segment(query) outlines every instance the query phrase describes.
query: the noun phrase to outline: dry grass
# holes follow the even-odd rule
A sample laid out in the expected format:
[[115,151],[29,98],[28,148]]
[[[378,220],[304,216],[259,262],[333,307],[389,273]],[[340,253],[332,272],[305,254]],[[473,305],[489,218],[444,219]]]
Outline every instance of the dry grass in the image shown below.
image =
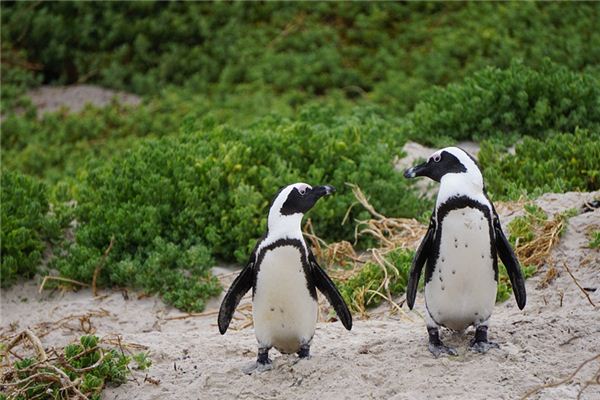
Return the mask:
[[[396,268],[387,261],[386,256],[390,252],[399,248],[415,249],[426,232],[427,226],[422,224],[415,219],[401,218],[390,218],[378,213],[369,202],[367,197],[357,185],[347,184],[351,187],[358,204],[365,208],[374,217],[367,220],[356,220],[356,226],[354,244],[358,242],[359,237],[369,236],[376,239],[377,245],[359,255],[351,243],[345,241],[328,244],[323,240],[315,235],[310,218],[304,226],[304,234],[310,243],[316,257],[326,265],[330,276],[339,282],[346,282],[359,273],[368,261],[380,267],[383,273],[383,278],[376,289],[358,288],[350,307],[358,312],[360,318],[368,318],[367,305],[375,296],[380,297],[390,305],[392,312],[399,312],[402,317],[406,316],[400,305],[394,301],[389,288],[391,281],[398,272]],[[324,309],[327,316],[327,304],[321,304]]]
[[533,226],[534,232],[534,239],[526,243],[521,243],[517,242],[515,246],[515,252],[522,265],[532,265],[539,267],[548,262],[550,253],[552,249],[558,242],[561,234],[566,226],[567,220],[563,215],[558,214],[552,219]]

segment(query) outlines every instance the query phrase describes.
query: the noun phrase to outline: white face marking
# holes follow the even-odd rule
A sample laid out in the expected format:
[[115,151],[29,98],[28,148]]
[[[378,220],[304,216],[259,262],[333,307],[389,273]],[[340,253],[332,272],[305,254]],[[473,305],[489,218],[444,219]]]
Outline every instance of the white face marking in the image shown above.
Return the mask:
[[448,173],[443,176],[440,181],[440,189],[438,193],[437,202],[438,206],[449,198],[458,195],[466,195],[485,204],[489,204],[483,193],[483,178],[480,170],[475,162],[462,149],[455,147],[448,147],[437,151],[430,156],[429,160],[436,162],[436,158],[441,156],[441,153],[445,151],[455,156],[465,167],[467,171],[459,173]]
[[266,245],[277,239],[285,237],[292,238],[302,238],[301,225],[303,214],[299,213],[288,215],[281,215],[281,209],[291,192],[295,188],[302,194],[308,189],[312,189],[312,187],[305,183],[295,183],[288,186],[281,190],[277,197],[271,206],[268,217],[268,240],[264,240],[264,245]]

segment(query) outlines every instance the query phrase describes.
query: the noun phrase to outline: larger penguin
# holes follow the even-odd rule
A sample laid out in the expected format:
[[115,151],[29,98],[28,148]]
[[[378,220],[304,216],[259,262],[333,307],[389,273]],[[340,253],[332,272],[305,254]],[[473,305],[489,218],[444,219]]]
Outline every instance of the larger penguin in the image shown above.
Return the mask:
[[310,249],[306,244],[301,231],[301,222],[305,213],[312,208],[321,197],[331,194],[335,189],[330,186],[322,186],[312,187],[303,183],[296,183],[283,188],[277,195],[271,205],[268,216],[268,227],[267,234],[257,245],[252,254],[248,263],[231,285],[221,304],[218,319],[220,333],[225,334],[234,312],[241,299],[248,290],[253,289],[253,317],[255,332],[258,343],[258,353],[256,365],[259,371],[269,369],[271,361],[267,355],[272,346],[283,353],[298,353],[300,358],[308,357],[311,343],[315,330],[318,306],[316,289],[322,292],[334,308],[343,325],[350,331],[352,325],[352,317],[342,297],[331,280],[317,262]]
[[407,290],[407,301],[409,308],[413,308],[420,275],[425,264],[425,286],[426,322],[429,338],[429,349],[436,358],[442,353],[457,355],[456,350],[443,344],[439,336],[439,326],[461,331],[471,325],[475,326],[475,336],[471,343],[471,350],[483,353],[498,345],[487,340],[488,323],[495,304],[498,275],[498,255],[506,267],[519,309],[523,309],[526,302],[524,280],[519,263],[502,230],[498,216],[486,193],[481,172],[477,164],[469,154],[457,147],[448,147],[433,153],[426,162],[405,171],[405,177],[426,176],[440,183],[435,209],[431,217],[428,230],[415,255],[409,275]]

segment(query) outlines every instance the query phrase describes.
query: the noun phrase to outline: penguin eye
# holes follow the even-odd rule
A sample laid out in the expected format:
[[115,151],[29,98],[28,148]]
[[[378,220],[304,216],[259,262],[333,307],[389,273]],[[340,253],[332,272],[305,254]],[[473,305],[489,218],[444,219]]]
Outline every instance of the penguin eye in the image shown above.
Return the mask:
[[439,154],[437,154],[432,157],[433,161],[437,163],[438,162],[441,160],[441,155]]
[[303,196],[306,192],[306,188],[300,188],[299,191],[299,193]]

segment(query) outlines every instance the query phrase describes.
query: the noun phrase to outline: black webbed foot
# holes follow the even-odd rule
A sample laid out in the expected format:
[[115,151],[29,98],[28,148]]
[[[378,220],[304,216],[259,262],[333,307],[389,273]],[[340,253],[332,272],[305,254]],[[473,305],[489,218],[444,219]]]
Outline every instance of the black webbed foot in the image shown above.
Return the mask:
[[252,364],[247,367],[242,369],[243,372],[247,374],[251,374],[255,372],[261,373],[273,369],[272,362],[268,356],[269,348],[259,348],[256,362]]
[[304,344],[306,345],[301,345],[300,349],[297,353],[299,358],[303,359],[309,359],[310,357],[310,345]]
[[470,350],[474,352],[482,353],[486,353],[491,349],[497,349],[500,347],[497,343],[488,341],[487,337],[487,333],[488,327],[486,326],[477,326],[474,339],[471,340],[470,345]]
[[437,358],[442,354],[447,354],[453,356],[457,356],[458,352],[454,348],[447,346],[443,344],[439,337],[439,329],[434,327],[428,327],[429,343],[428,349],[432,353],[435,358]]

